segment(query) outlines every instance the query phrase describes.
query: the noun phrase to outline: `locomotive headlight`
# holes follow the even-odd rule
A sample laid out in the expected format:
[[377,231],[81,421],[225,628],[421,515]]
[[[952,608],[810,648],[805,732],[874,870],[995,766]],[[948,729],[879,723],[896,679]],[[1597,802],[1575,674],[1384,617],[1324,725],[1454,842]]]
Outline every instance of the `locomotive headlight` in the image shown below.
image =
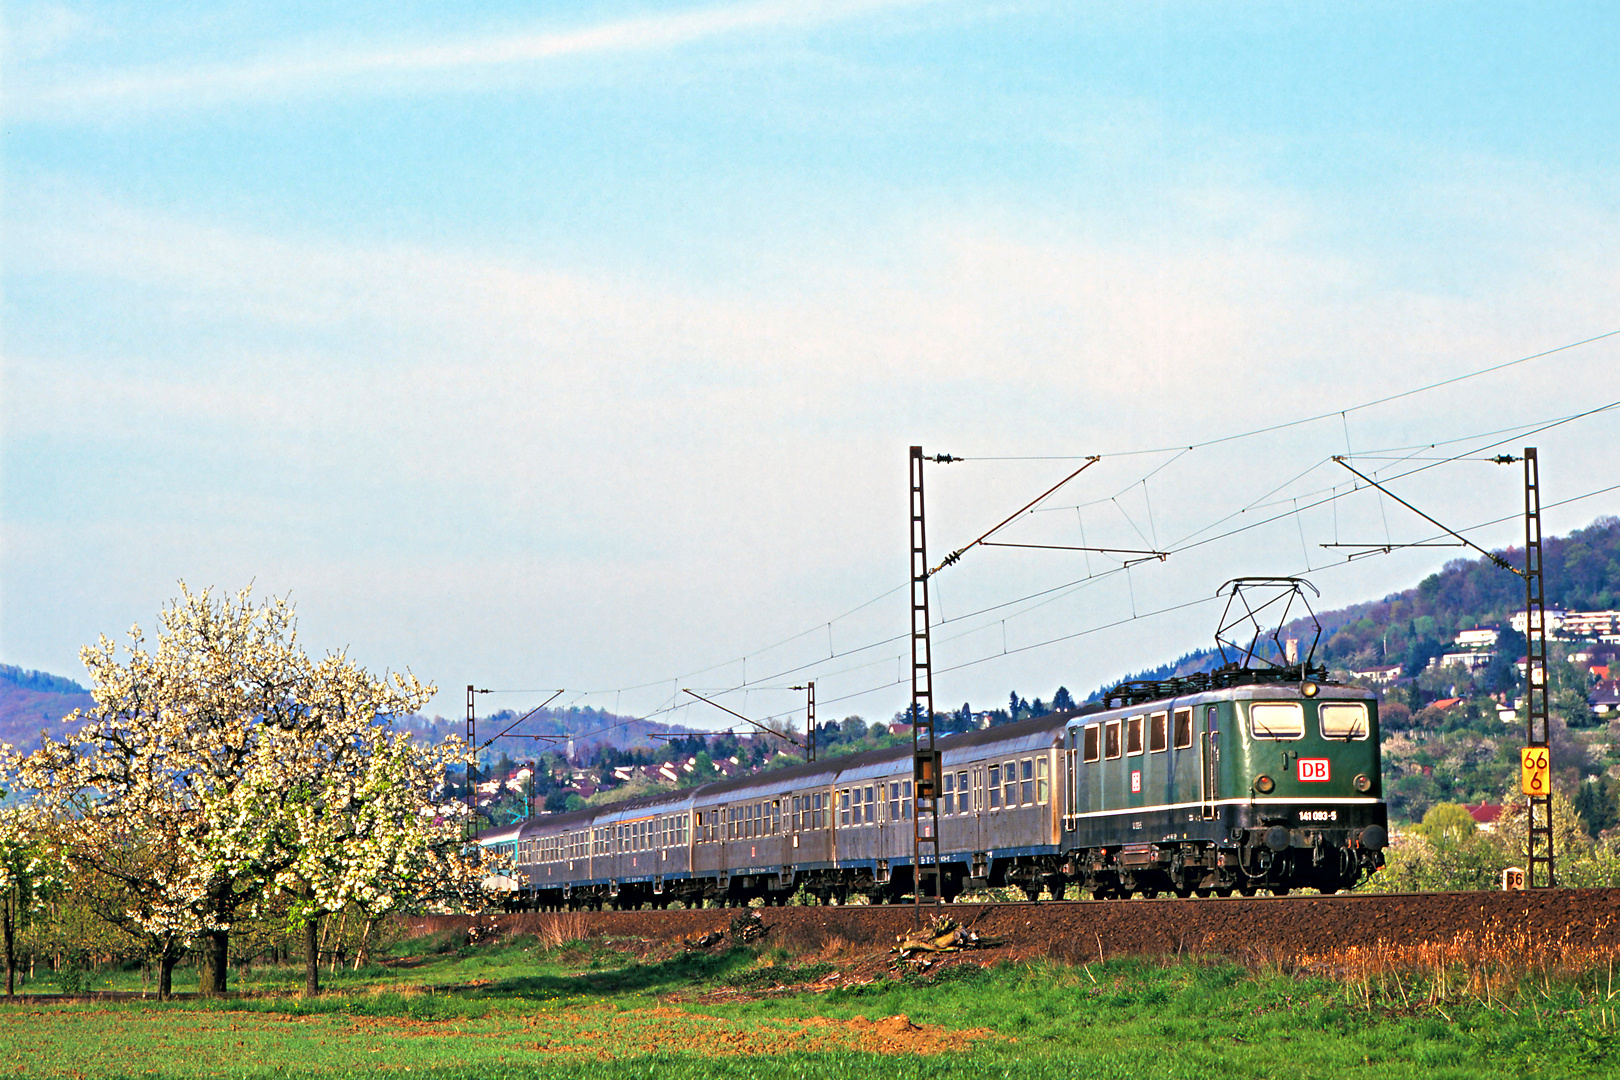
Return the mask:
[[1314,698],[1318,693],[1320,688],[1315,682],[1307,681],[1302,684],[1301,689],[1302,694],[1308,698]]
[[1358,774],[1355,778],[1353,782],[1355,788],[1358,792],[1365,793],[1369,791],[1372,785],[1370,780],[1365,774]]
[[1275,783],[1271,777],[1262,773],[1257,778],[1255,782],[1255,788],[1262,793],[1269,793],[1274,790]]

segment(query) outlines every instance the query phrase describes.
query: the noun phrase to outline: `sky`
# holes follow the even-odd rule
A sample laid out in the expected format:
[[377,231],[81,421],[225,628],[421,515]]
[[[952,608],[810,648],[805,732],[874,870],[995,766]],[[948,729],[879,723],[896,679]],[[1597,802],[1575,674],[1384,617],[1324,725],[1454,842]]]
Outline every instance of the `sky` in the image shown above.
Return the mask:
[[0,518],[0,661],[83,679],[79,648],[153,623],[181,586],[292,597],[309,651],[344,651],[374,671],[408,669],[440,687],[429,712],[459,717],[468,683],[492,690],[480,712],[546,700],[718,729],[732,719],[682,692],[689,688],[755,718],[794,714],[815,679],[819,718],[887,719],[909,702],[908,447],[965,459],[924,468],[931,564],[1099,458],[993,539],[1048,547],[975,547],[930,579],[935,706],[989,708],[1067,688],[1078,694],[1212,643],[1223,582],[1244,575],[1305,575],[1326,610],[1409,587],[1467,549],[1394,546],[1449,537],[1333,460],[1335,456],[1484,548],[1523,542],[1524,467],[1484,459],[1537,446],[1548,536],[1620,511],[1619,335],[1620,168],[1620,8],[1604,3],[1078,3],[879,0],[528,4],[8,3],[4,9]]

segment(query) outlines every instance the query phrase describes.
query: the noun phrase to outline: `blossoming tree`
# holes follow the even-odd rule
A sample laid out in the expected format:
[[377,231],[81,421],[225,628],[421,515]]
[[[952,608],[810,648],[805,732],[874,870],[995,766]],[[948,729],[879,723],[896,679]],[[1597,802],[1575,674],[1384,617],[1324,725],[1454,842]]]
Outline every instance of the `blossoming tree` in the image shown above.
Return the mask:
[[[17,958],[16,935],[41,908],[51,889],[61,883],[55,847],[48,829],[32,806],[25,804],[0,808],[0,936],[3,940],[6,974],[6,995],[15,995]],[[14,769],[17,760],[11,745],[0,743],[0,798],[9,795],[12,784],[7,777]]]
[[[374,678],[341,653],[311,660],[298,644],[293,608],[284,598],[253,604],[249,590],[216,599],[210,590],[194,594],[181,582],[181,597],[160,613],[157,646],[150,650],[139,627],[133,628],[123,663],[107,638],[82,651],[95,703],[66,741],[48,739],[20,765],[21,779],[60,820],[64,857],[75,870],[100,875],[116,886],[99,913],[148,937],[160,952],[160,993],[166,994],[174,960],[185,946],[201,945],[201,990],[205,995],[224,992],[229,932],[240,914],[260,903],[271,888],[302,884],[306,895],[348,899],[395,888],[384,871],[393,864],[380,837],[400,837],[400,850],[440,844],[433,817],[422,813],[431,787],[426,778],[461,750],[419,747],[390,729],[389,718],[418,710],[434,692],[408,673]],[[433,870],[457,881],[459,858],[443,850]],[[316,867],[348,867],[342,888],[330,886]],[[355,825],[391,814],[390,824]],[[418,877],[414,887],[430,890],[433,883]]]

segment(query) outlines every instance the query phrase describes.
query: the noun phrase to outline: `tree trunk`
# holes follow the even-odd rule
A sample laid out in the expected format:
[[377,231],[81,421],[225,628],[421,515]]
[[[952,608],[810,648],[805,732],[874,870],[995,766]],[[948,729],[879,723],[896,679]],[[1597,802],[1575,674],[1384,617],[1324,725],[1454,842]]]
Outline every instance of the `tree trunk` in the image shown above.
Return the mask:
[[205,932],[201,943],[202,947],[199,959],[199,994],[204,997],[222,997],[226,993],[229,932],[224,929]]
[[305,920],[304,929],[306,980],[304,996],[313,997],[319,995],[319,952],[318,929],[319,916],[312,910]]
[[14,946],[14,924],[12,899],[8,894],[3,904],[3,910],[0,910],[0,922],[3,922],[3,931],[6,974],[6,996],[15,996],[15,970],[16,966]]
[[368,917],[365,922],[364,928],[358,944],[354,968],[357,972],[363,966],[369,963],[370,955],[370,941],[378,920],[376,917]]
[[175,947],[173,940],[169,939],[164,942],[159,958],[158,997],[160,1001],[168,1001],[172,995],[172,977],[173,969],[178,958],[178,951]]

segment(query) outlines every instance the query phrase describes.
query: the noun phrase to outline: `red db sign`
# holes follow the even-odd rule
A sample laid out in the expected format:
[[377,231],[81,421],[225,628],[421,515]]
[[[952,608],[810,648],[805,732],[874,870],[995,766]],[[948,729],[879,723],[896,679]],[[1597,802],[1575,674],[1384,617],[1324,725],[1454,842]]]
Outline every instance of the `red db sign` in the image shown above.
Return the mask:
[[1298,762],[1298,779],[1303,782],[1324,782],[1330,780],[1330,760],[1325,758],[1319,759],[1310,759],[1300,758]]

